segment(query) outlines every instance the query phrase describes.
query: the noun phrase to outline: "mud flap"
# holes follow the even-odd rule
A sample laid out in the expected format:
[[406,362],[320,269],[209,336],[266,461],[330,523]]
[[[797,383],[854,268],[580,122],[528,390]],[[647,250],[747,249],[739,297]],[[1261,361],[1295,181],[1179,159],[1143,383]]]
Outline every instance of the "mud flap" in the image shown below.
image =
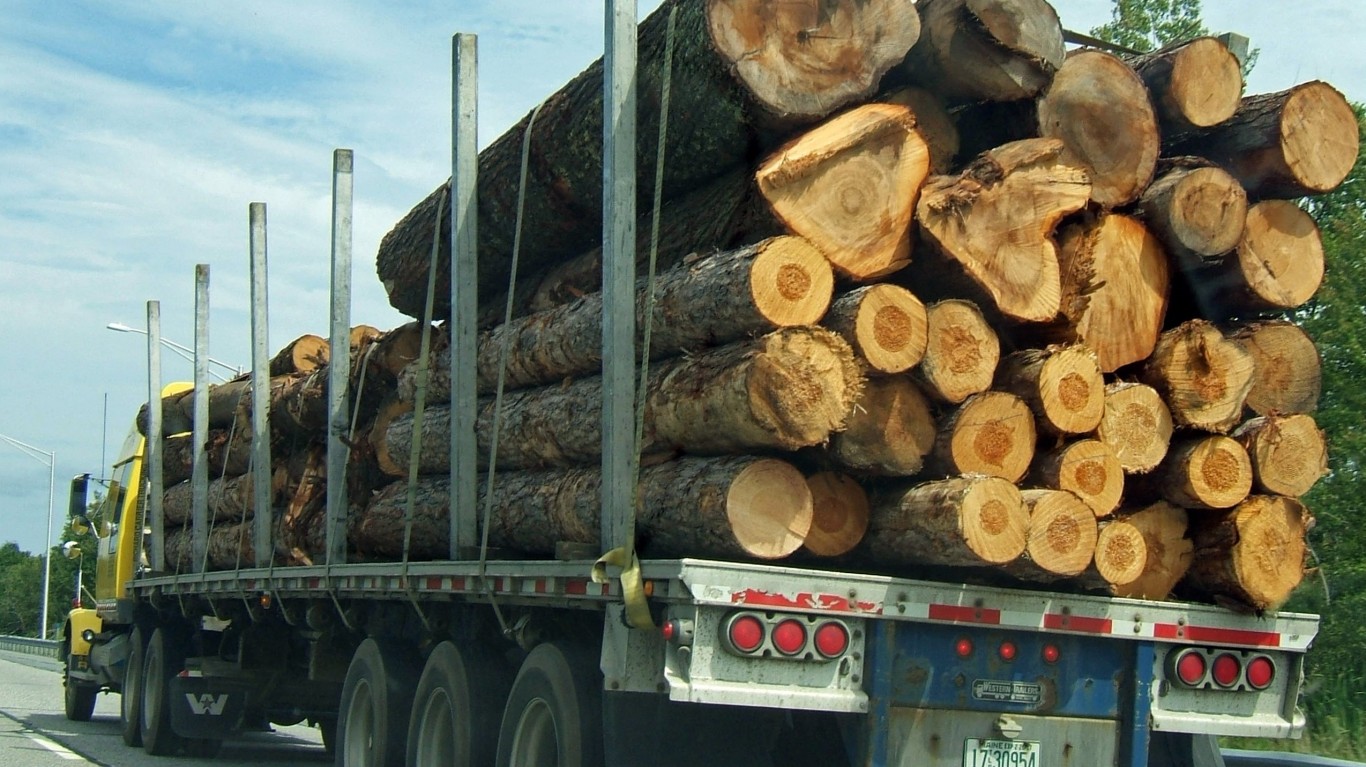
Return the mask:
[[243,683],[217,678],[179,676],[171,680],[169,687],[172,728],[177,735],[188,738],[220,740],[234,738],[242,732],[251,688]]

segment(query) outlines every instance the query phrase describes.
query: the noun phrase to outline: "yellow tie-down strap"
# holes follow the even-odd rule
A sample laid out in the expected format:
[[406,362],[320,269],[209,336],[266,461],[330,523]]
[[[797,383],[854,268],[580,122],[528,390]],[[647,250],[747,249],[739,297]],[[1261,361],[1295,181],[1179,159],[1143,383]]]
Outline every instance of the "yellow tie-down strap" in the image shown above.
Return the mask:
[[620,580],[625,609],[625,615],[628,625],[634,629],[654,629],[655,627],[646,599],[639,559],[633,551],[628,554],[625,547],[620,547],[611,550],[599,558],[593,565],[591,575],[593,582],[601,584],[610,583],[610,578],[607,573],[608,565],[621,568]]

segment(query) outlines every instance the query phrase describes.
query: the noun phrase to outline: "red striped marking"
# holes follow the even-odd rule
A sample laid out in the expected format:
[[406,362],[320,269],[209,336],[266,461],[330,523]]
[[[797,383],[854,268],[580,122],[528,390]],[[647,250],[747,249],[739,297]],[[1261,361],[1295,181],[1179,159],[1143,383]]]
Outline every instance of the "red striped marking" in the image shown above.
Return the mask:
[[1159,623],[1154,626],[1154,636],[1163,639],[1182,639],[1193,642],[1206,642],[1237,645],[1265,647],[1281,647],[1281,635],[1277,632],[1272,632],[1193,626],[1183,626],[1167,623]]
[[955,605],[930,604],[928,616],[931,620],[948,621],[962,623],[973,623],[995,625],[999,625],[1001,621],[1001,611],[997,609],[980,608],[971,606]]
[[1044,628],[1105,635],[1112,633],[1113,627],[1113,621],[1107,618],[1099,618],[1051,613],[1044,613]]
[[462,592],[467,590],[467,585],[466,578],[462,576],[452,578],[452,591],[458,591]]
[[565,582],[565,594],[586,596],[588,581],[585,579],[570,579]]
[[548,593],[549,589],[546,579],[537,579],[534,584],[535,593],[541,594]]
[[317,578],[309,578],[307,581],[307,585],[309,589],[315,590],[320,588],[321,583],[321,579]]
[[442,578],[438,576],[428,576],[426,583],[426,589],[430,591],[440,591],[442,588]]
[[839,612],[880,614],[881,610],[876,602],[858,602],[836,595],[805,592],[790,595],[754,589],[732,592],[731,603],[764,607]]

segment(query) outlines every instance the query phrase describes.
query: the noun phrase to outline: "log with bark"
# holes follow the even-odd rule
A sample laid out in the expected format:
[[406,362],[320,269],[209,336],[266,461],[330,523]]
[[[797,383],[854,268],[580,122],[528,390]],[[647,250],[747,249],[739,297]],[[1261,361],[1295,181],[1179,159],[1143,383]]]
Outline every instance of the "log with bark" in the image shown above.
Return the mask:
[[994,378],[1000,357],[1000,343],[996,333],[973,302],[950,298],[927,307],[927,328],[928,340],[925,355],[913,373],[926,394],[941,402],[957,405],[970,396],[988,390]]
[[[209,520],[214,523],[247,519],[253,514],[254,504],[252,474],[215,478],[208,483],[207,509]],[[166,524],[171,525],[188,524],[192,516],[192,483],[187,481],[166,488],[163,495],[163,511]],[[273,495],[277,488],[272,488]]]
[[[641,454],[658,458],[681,450],[698,454],[724,454],[759,449],[791,450],[824,443],[833,431],[842,428],[864,383],[850,348],[838,335],[820,328],[788,328],[766,336],[666,362],[652,368],[645,403],[645,430]],[[497,465],[509,469],[596,463],[601,453],[601,378],[593,377],[566,384],[507,393],[503,401]],[[425,412],[419,465],[421,473],[445,473],[449,465],[449,408],[434,405]],[[387,472],[404,477],[412,444],[413,415],[398,418],[389,428],[379,455],[380,466]],[[494,415],[494,397],[481,400],[476,429],[481,466],[487,465]]]
[[1175,442],[1157,475],[1158,489],[1163,498],[1179,506],[1192,509],[1228,509],[1243,501],[1252,490],[1253,471],[1247,450],[1235,440],[1221,435],[1182,439]]
[[1327,471],[1327,453],[1325,436],[1310,415],[1299,415],[1259,417],[1249,420],[1232,433],[1232,438],[1238,441],[1248,452],[1255,484],[1259,492],[1298,498],[1308,492]]
[[[1048,321],[1059,312],[1061,292],[1057,247],[1051,236],[1055,226],[1065,216],[1084,207],[1091,194],[1085,171],[1062,160],[1064,144],[1056,139],[1031,139],[1011,143],[980,155],[960,175],[932,177],[926,184],[916,210],[921,234],[932,250],[963,271],[1005,316],[1023,321]],[[942,283],[947,276],[942,269],[925,268],[908,270],[915,285]]]
[[1124,521],[1138,530],[1144,539],[1146,552],[1141,574],[1135,579],[1123,584],[1114,584],[1111,591],[1115,596],[1154,600],[1165,600],[1190,568],[1193,554],[1193,544],[1187,536],[1188,516],[1186,510],[1164,502],[1159,502],[1124,516]]
[[918,4],[923,22],[921,38],[908,55],[903,70],[910,79],[955,104],[985,100],[1008,101],[1031,98],[1047,86],[1063,63],[1065,55],[1061,22],[1053,8],[1043,0],[923,0]]
[[910,262],[910,226],[919,192],[929,174],[930,158],[928,145],[916,129],[915,118],[906,106],[872,102],[844,113],[811,130],[774,152],[756,171],[757,185],[778,219],[793,233],[806,237],[824,252],[839,273],[864,282],[898,270]]
[[1277,93],[1246,96],[1232,118],[1208,130],[1179,137],[1171,151],[1175,153],[1205,156],[1231,172],[1255,198],[1293,198],[1332,191],[1346,178],[1357,159],[1359,138],[1357,118],[1346,98],[1329,84],[1314,80]]
[[1237,180],[1220,168],[1187,161],[1166,169],[1143,193],[1138,203],[1138,213],[1161,242],[1172,259],[1188,269],[1204,264],[1233,250],[1241,239],[1245,228],[1249,204],[1245,190]]
[[1316,293],[1323,279],[1325,260],[1320,232],[1312,216],[1290,201],[1267,200],[1252,205],[1248,212],[1244,231],[1234,252],[1218,263],[1191,273],[1190,282],[1202,316],[1217,318],[1283,311],[1299,307]]
[[1056,436],[1090,433],[1098,426],[1104,410],[1104,381],[1094,352],[1082,344],[1042,349],[1026,349],[1009,354],[1002,360],[997,373],[995,388],[1017,395],[1028,404],[1040,431]]
[[1217,38],[1205,36],[1173,44],[1127,60],[1149,89],[1165,137],[1194,130],[1216,126],[1234,115],[1240,103],[1243,84],[1241,66],[1229,48]]
[[[212,571],[254,567],[256,561],[253,541],[254,525],[251,521],[216,526],[208,535],[206,547],[207,570]],[[189,528],[177,528],[168,531],[165,538],[165,555],[168,568],[176,572],[186,572],[191,570],[191,534]],[[275,564],[287,566],[311,564],[309,560],[297,558],[294,553],[282,549],[276,545],[273,558]],[[279,538],[276,532],[274,539],[278,544]]]
[[[716,458],[684,458],[640,470],[637,527],[640,551],[647,556],[710,556],[773,559],[790,555],[804,543],[812,521],[812,499],[803,475],[787,463],[773,459],[729,456]],[[496,474],[488,536],[490,546],[541,556],[552,554],[558,542],[600,546],[601,472],[596,469],[580,469],[503,472]],[[400,481],[383,488],[352,521],[348,538],[354,547],[368,557],[393,560],[403,556],[407,483]],[[424,476],[418,478],[409,551],[409,559],[442,559],[448,556],[450,488],[447,476]],[[481,474],[478,503],[482,509],[488,489]]]
[[[639,27],[637,167],[654,169],[659,121],[667,118],[670,139],[665,150],[663,196],[670,200],[747,161],[767,143],[872,94],[885,72],[903,59],[919,35],[919,16],[901,0],[828,4],[818,7],[739,0],[668,0]],[[531,130],[520,269],[525,276],[590,249],[600,242],[602,222],[603,63],[600,59],[543,102],[533,126],[530,114],[480,152],[478,176],[479,295],[494,296],[506,289],[516,225],[523,135]],[[438,285],[449,285],[449,216],[441,216],[441,232],[434,231],[446,188],[443,184],[401,220],[380,244],[376,269],[394,307],[408,316],[421,317],[434,236],[438,246]],[[672,11],[677,11],[672,72],[663,72],[667,25]],[[668,116],[661,109],[661,92],[666,76],[674,83]],[[449,316],[448,291],[437,290],[436,318]],[[648,208],[653,182],[641,179],[639,205]]]
[[862,541],[869,523],[870,509],[868,496],[860,484],[850,476],[837,472],[824,471],[808,476],[807,483],[813,502],[813,515],[810,529],[804,541],[804,548],[812,554],[827,557],[841,556],[852,550]]
[[1004,392],[988,391],[971,397],[940,421],[929,470],[943,475],[978,474],[1001,477],[1011,482],[1019,481],[1025,474],[1034,456],[1037,434],[1033,416],[1027,404],[1017,396]]
[[979,567],[985,564],[1001,564],[1017,559],[1025,549],[1029,518],[1018,488],[1004,478],[969,475],[912,486],[908,489],[885,489],[874,493],[870,501],[872,510],[868,532],[861,550],[871,562],[891,566],[899,565]]
[[845,338],[863,363],[874,373],[894,374],[908,371],[923,360],[928,341],[928,321],[925,306],[909,290],[892,284],[883,283],[854,289],[835,300],[823,324]]
[[1098,529],[1096,519],[1087,505],[1070,492],[1045,489],[1027,489],[1020,493],[1029,512],[1028,533],[1024,557],[1004,566],[1003,571],[1017,579],[1036,582],[1047,582],[1078,575],[1092,565],[1095,555]]
[[1236,342],[1228,339],[1213,325],[1202,320],[1192,320],[1163,333],[1143,370],[1144,380],[1162,394],[1177,425],[1219,433],[1226,432],[1238,423],[1254,374],[1253,358]]
[[1124,491],[1124,473],[1114,452],[1108,445],[1097,440],[1083,439],[1067,443],[1038,457],[1032,472],[1033,485],[1043,488],[1069,491],[1082,501],[1096,518],[1108,517],[1118,506]]
[[1133,582],[1142,575],[1148,556],[1146,541],[1140,529],[1126,519],[1112,518],[1098,522],[1095,556],[1092,565],[1082,576],[1083,582],[1103,588],[1113,589]]
[[[230,440],[231,431],[220,429],[212,429],[207,434],[205,455],[211,479],[226,475],[239,475],[248,472],[250,461],[250,452],[236,449],[237,439]],[[191,478],[193,469],[193,451],[194,445],[192,433],[180,433],[163,439],[162,446],[163,468],[163,487],[170,487]]]
[[330,357],[330,347],[327,340],[317,335],[305,334],[286,345],[269,361],[269,373],[272,377],[295,373],[307,373],[327,364]]
[[1126,474],[1144,474],[1157,467],[1167,454],[1173,431],[1172,414],[1156,390],[1144,384],[1117,382],[1106,386],[1104,413],[1095,435],[1098,440],[1110,446]]
[[1254,373],[1252,386],[1246,401],[1247,408],[1261,416],[1311,413],[1317,409],[1321,391],[1322,363],[1318,350],[1309,336],[1302,328],[1290,321],[1280,320],[1249,324],[1238,329],[1231,335],[1254,359]]
[[1301,503],[1291,498],[1258,495],[1250,498],[1229,511],[1193,519],[1191,535],[1194,546],[1192,565],[1183,584],[1195,595],[1228,605],[1258,612],[1275,609],[1283,604],[1304,576],[1306,551],[1305,534],[1312,527],[1313,519]]
[[925,456],[934,448],[936,433],[935,421],[929,403],[914,382],[904,375],[869,379],[858,399],[845,429],[832,435],[828,453],[839,465],[854,472],[878,476],[913,476],[922,470]]

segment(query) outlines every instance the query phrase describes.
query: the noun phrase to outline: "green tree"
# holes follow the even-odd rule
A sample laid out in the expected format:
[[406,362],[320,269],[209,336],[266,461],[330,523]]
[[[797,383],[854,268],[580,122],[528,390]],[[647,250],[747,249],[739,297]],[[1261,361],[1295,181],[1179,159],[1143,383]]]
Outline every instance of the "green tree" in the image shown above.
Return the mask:
[[0,546],[0,634],[23,636],[38,636],[39,624],[42,562],[40,558],[18,548],[17,544],[8,542]]
[[1210,34],[1201,20],[1201,0],[1113,0],[1112,21],[1092,30],[1092,36],[1135,51],[1147,52],[1171,43]]

